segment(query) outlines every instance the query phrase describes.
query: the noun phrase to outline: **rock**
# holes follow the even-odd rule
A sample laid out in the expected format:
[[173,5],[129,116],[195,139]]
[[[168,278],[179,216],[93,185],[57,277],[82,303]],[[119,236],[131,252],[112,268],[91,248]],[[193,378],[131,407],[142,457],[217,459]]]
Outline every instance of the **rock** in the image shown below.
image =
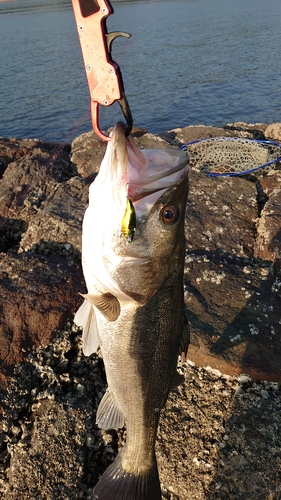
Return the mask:
[[137,144],[140,149],[161,148],[170,148],[171,146],[170,142],[159,136],[154,135],[147,132],[148,133],[141,134],[137,133],[134,136],[135,143]]
[[263,201],[261,206],[260,217],[257,226],[257,236],[255,244],[255,257],[274,262],[274,265],[280,268],[280,260],[281,254],[280,250],[281,246],[281,216],[280,211],[281,197],[280,193],[281,177],[281,170],[279,169],[272,171],[270,175],[261,177],[258,182],[258,189]]
[[259,123],[251,124],[243,122],[236,122],[232,123],[229,123],[224,127],[226,130],[230,130],[234,132],[236,137],[244,137],[262,140],[266,139],[265,135],[265,131],[267,127],[267,124]]
[[[187,252],[185,272],[185,279],[187,314],[192,325],[191,346],[189,352],[191,359],[201,366],[208,364],[224,373],[235,374],[246,372],[255,378],[281,380],[279,357],[281,350],[280,336],[275,332],[281,332],[280,319],[281,315],[280,294],[275,285],[276,278],[268,254],[262,254],[262,242],[267,241],[268,233],[264,232],[262,218],[267,218],[267,209],[272,217],[272,206],[266,203],[259,218],[259,209],[256,183],[243,178],[213,178],[198,173],[193,167],[190,172],[190,191],[187,204],[186,221]],[[280,221],[278,208],[276,212],[276,223],[268,222],[266,228],[271,228],[272,242]],[[278,240],[274,242],[275,253],[271,251],[271,262],[278,256]],[[281,194],[276,191],[271,195],[272,202]]]
[[[66,407],[61,403],[46,399],[38,403],[32,412],[34,421],[31,431],[28,425],[22,427],[22,431],[25,435],[25,446],[13,446],[14,451],[9,470],[9,486],[6,497],[12,500],[34,498],[42,498],[45,491],[50,499],[65,498],[73,499],[82,498],[78,492],[84,490],[86,496],[87,491],[83,483],[84,467],[84,459],[82,451],[76,453],[78,442],[85,439],[85,422],[91,410],[90,403],[86,409],[81,404],[76,408]],[[59,449],[61,450],[59,463],[53,461]],[[77,438],[73,440],[73,430],[77,431]],[[43,488],[41,482],[45,482]],[[54,465],[56,472],[54,476]]]
[[265,134],[266,139],[273,140],[275,140],[281,142],[281,123],[274,123],[274,124],[267,125],[269,126],[265,129],[264,135]]
[[253,254],[256,228],[255,224],[258,216],[257,195],[255,184],[242,178],[226,177],[212,177],[199,173],[193,167],[190,171],[190,188],[186,212],[186,226],[187,250],[207,257],[210,253],[223,254],[233,260],[250,258]]
[[262,124],[247,124],[243,122],[239,122],[235,123],[230,123],[223,127],[215,127],[203,125],[197,125],[195,126],[191,125],[183,128],[179,128],[164,132],[159,136],[174,145],[180,145],[203,138],[226,137],[244,137],[252,139],[265,139],[264,132],[266,125]]
[[77,292],[84,291],[84,284],[80,262],[81,240],[81,224],[88,197],[88,187],[85,181],[77,176],[76,168],[69,158],[69,144],[62,147],[55,144],[38,141],[24,141],[0,139],[1,156],[6,158],[5,168],[0,184],[0,250],[1,254],[0,271],[1,304],[0,333],[0,356],[2,361],[0,371],[0,390],[5,387],[13,371],[14,365],[25,358],[32,346],[47,345],[55,329],[61,328],[66,321],[72,317],[81,300]]
[[80,264],[76,262],[72,262],[61,255],[49,255],[45,256],[31,253],[24,253],[19,255],[1,255],[0,268],[0,287],[1,305],[0,328],[0,357],[1,361],[0,384],[0,389],[5,388],[8,378],[12,375],[15,364],[24,360],[32,348],[39,345],[48,346],[55,329],[62,328],[69,318],[72,318],[81,300],[77,292],[83,289],[83,279]]
[[[26,363],[16,367],[15,374],[8,389],[4,419],[4,432],[0,433],[0,492],[2,500],[84,499],[94,500],[93,489],[100,475],[110,464],[124,443],[125,429],[102,431],[98,430],[94,423],[96,409],[104,391],[104,379],[101,361],[96,354],[87,359],[81,352],[81,334],[70,323],[67,328],[57,333],[47,348],[34,349]],[[257,498],[261,500],[280,493],[279,468],[281,456],[280,451],[281,400],[279,384],[257,382],[245,376],[239,378],[227,377],[214,369],[198,367],[189,362],[180,364],[178,368],[184,376],[184,382],[171,392],[166,405],[161,414],[156,443],[156,452],[163,496],[163,500],[209,499],[214,500],[244,498]]]
[[[207,364],[226,373],[238,374],[242,371],[254,377],[280,380],[278,356],[280,352],[279,337],[276,332],[280,331],[279,281],[280,271],[280,171],[275,169],[262,176],[247,178],[210,178],[190,167],[190,188],[186,216],[187,254],[185,276],[186,302],[192,329],[191,359],[200,365]],[[21,273],[13,271],[13,276],[28,274],[35,264],[40,272],[37,280],[38,296],[47,297],[47,282],[44,278],[44,267],[49,280],[50,297],[54,294],[51,284],[57,265],[72,275],[78,273],[81,247],[81,224],[88,201],[88,189],[96,174],[107,146],[91,131],[74,139],[70,155],[70,145],[61,146],[40,141],[0,140],[4,169],[0,187],[0,249],[4,255],[3,263],[12,269],[21,267]],[[263,137],[267,125],[246,123],[227,124],[224,128],[200,126],[177,129],[155,136],[142,129],[132,131],[140,148],[170,147],[203,137],[232,136]],[[10,338],[18,339],[10,350],[7,334],[2,349],[9,354],[2,370],[2,381],[12,370],[13,363],[25,358],[21,348],[24,337],[29,335],[28,345],[38,344],[37,326],[31,326],[30,305],[34,299],[35,282],[30,288],[25,282],[25,299],[20,306],[27,309],[20,315],[26,319],[24,324],[17,318],[15,329]],[[71,282],[66,275],[58,287],[66,287],[65,304],[62,304],[63,294],[56,296],[51,321],[43,338],[46,343],[52,338],[51,331],[72,315],[80,299],[78,293],[84,286],[80,268],[80,278]],[[13,277],[13,290],[18,290],[20,296],[24,287]],[[47,302],[42,309],[42,317],[46,314]]]
[[272,191],[261,213],[257,228],[257,237],[255,243],[255,257],[265,260],[276,262],[281,259],[281,195],[280,188],[277,188]]
[[99,169],[100,164],[104,156],[106,148],[106,143],[98,138],[94,132],[90,131],[82,134],[73,140],[72,145],[72,154],[71,159],[73,163],[77,165],[77,171],[80,176],[84,178],[90,177],[91,181],[97,173]]
[[13,161],[21,158],[27,155],[27,153],[42,145],[42,141],[37,140],[25,139],[11,139],[0,137],[0,146],[1,150],[0,159],[0,178],[1,178],[6,169],[7,165]]
[[[109,465],[125,440],[125,430],[98,431],[94,424],[95,412],[105,390],[105,376],[102,362],[97,353],[86,359],[81,350],[81,331],[73,325],[73,314],[81,302],[78,292],[85,292],[80,262],[82,218],[88,201],[88,187],[95,176],[106,146],[90,131],[73,141],[70,159],[70,146],[30,141],[0,139],[0,156],[3,176],[0,182],[0,310],[0,393],[3,414],[0,429],[0,495],[5,500],[78,499],[93,500],[92,490],[100,475]],[[187,246],[184,281],[186,306],[191,329],[191,343],[188,362],[180,364],[178,368],[185,378],[184,384],[172,391],[161,416],[156,448],[163,498],[171,500],[201,499],[270,498],[280,495],[280,411],[281,351],[280,174],[277,168],[263,175],[237,178],[211,178],[199,173],[193,165],[190,169],[190,187],[186,215],[186,232]],[[139,147],[175,147],[194,138],[227,135],[262,138],[267,125],[238,123],[221,128],[200,126],[174,130],[155,136],[142,130],[134,130]]]
[[184,144],[196,140],[206,138],[214,137],[231,136],[231,133],[222,128],[202,125],[198,125],[196,126],[188,126],[181,129],[181,128],[174,129],[170,131],[167,131],[159,135],[164,139],[172,144],[177,145]]
[[22,237],[19,248],[20,253],[31,249],[36,245],[43,243],[46,245],[55,244],[68,244],[75,250],[81,252],[81,234],[82,222],[85,210],[88,203],[88,184],[81,178],[76,176],[63,183],[56,185],[53,190],[44,202],[41,209],[37,212],[29,223],[28,227]]
[[32,220],[42,206],[44,202],[59,185],[74,176],[76,172],[74,166],[69,160],[69,154],[65,151],[49,150],[48,145],[43,148],[36,148],[27,154],[24,158],[9,164],[6,169],[2,178],[0,188],[0,216],[7,218],[2,220],[2,226],[6,223],[6,219],[14,219],[23,220],[28,223]]

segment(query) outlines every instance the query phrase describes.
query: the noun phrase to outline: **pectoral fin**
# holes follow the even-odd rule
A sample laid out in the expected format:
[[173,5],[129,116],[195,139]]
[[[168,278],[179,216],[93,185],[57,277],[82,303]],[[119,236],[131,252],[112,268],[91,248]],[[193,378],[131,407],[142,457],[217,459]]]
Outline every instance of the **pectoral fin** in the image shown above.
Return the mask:
[[119,316],[121,308],[119,300],[115,296],[110,293],[99,295],[85,294],[81,294],[84,298],[97,308],[105,317],[108,321],[112,322],[116,320]]
[[104,395],[101,401],[97,410],[96,419],[96,424],[102,429],[113,429],[122,428],[124,425],[124,417],[117,405],[115,401],[108,390],[107,390]]
[[76,313],[74,319],[76,325],[83,328],[82,340],[83,342],[83,352],[85,356],[89,356],[96,351],[100,343],[98,331],[98,327],[95,314],[94,308],[88,300],[84,300],[84,301]]

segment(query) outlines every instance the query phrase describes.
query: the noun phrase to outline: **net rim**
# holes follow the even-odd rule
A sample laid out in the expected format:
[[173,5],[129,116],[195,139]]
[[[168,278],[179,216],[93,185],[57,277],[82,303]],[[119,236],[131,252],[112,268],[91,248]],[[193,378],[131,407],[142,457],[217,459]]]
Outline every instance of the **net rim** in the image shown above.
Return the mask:
[[[213,137],[197,139],[189,142],[179,147],[180,150],[182,150],[193,144],[210,141],[211,142],[225,142],[227,141],[232,142],[255,143],[272,146],[278,147],[281,153],[281,144],[275,141],[269,140],[242,138],[244,137],[225,137]],[[205,171],[203,173],[206,175],[213,177],[220,177],[225,176],[232,177],[250,174],[258,170],[279,162],[281,162],[281,154],[279,157],[266,163],[260,165],[251,169],[235,172],[217,173]]]

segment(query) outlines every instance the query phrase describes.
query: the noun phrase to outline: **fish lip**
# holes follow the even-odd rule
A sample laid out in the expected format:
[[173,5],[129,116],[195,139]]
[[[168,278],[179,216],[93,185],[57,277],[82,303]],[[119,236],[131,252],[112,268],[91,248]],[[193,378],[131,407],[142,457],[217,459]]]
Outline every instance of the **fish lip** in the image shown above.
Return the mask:
[[[130,187],[136,187],[151,184],[152,182],[156,182],[158,180],[163,179],[163,173],[164,172],[158,172],[157,174],[153,175],[150,176],[145,179],[136,179],[129,182],[128,185]],[[184,169],[187,165],[189,160],[187,155],[183,155],[183,159],[176,166],[165,172],[165,176],[164,177],[168,177],[174,173],[178,172]],[[180,178],[176,184],[180,184],[181,180]],[[157,191],[158,187],[154,190]],[[163,189],[163,187],[159,188],[159,189]]]
[[120,264],[122,264],[125,262],[127,263],[125,264],[132,263],[148,263],[153,259],[146,256],[142,257],[141,256],[135,257],[134,256],[122,255],[121,253],[117,255],[122,259],[122,260]]
[[[167,155],[173,158],[172,164],[168,169],[165,159],[165,155],[159,163],[154,173],[149,168],[149,162],[152,161],[152,166],[156,156],[149,157],[145,149],[143,152],[134,141],[134,137],[130,134],[126,138],[127,126],[122,122],[117,122],[110,134],[111,140],[109,144],[110,163],[111,165],[110,171],[113,193],[113,198],[117,199],[117,184],[121,199],[124,197],[129,198],[133,203],[158,193],[160,194],[166,190],[172,185],[176,186],[182,181],[186,174],[189,158],[185,151],[177,150],[170,148],[167,149]],[[157,185],[158,181],[162,181],[161,186]],[[158,147],[154,149],[158,152]],[[166,152],[164,147],[162,152]],[[175,176],[176,180],[171,177]]]
[[[117,122],[113,129],[110,133],[111,140],[109,144],[111,156],[109,163],[113,166],[114,165],[122,165],[122,170],[126,169],[127,162],[126,139],[125,135],[126,131],[126,125],[122,122]],[[110,171],[114,176],[118,175],[117,169],[114,168],[114,171]]]
[[141,151],[135,143],[132,135],[126,136],[127,132],[127,126],[122,122],[117,122],[110,133],[111,140],[108,145],[109,159],[109,163],[111,166],[111,178],[116,182],[123,184],[127,190],[129,175],[128,171],[130,163],[129,155],[133,156],[134,160],[132,164],[133,168],[139,173],[146,167],[147,161]]
[[112,140],[118,142],[120,139],[120,137],[125,138],[126,138],[126,133],[127,129],[126,125],[122,122],[121,121],[116,123],[109,135]]
[[[183,161],[180,164],[169,171],[165,177],[168,178],[166,183],[159,186],[152,185],[163,178],[163,174],[160,173],[155,176],[154,177],[150,176],[148,181],[142,183],[137,181],[135,182],[133,181],[127,184],[127,192],[129,196],[133,203],[137,202],[152,195],[156,193],[160,193],[160,195],[172,187],[175,188],[185,180],[188,181],[188,169],[187,165],[189,160],[188,157]],[[177,180],[172,183],[168,180],[170,176],[178,172],[182,172],[179,176]],[[153,184],[149,187],[149,184]]]

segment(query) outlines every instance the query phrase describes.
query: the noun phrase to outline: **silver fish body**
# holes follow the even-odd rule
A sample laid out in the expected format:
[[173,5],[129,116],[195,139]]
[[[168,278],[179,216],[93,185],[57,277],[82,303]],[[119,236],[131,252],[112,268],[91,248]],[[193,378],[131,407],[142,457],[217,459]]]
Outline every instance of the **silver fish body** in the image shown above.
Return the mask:
[[[88,291],[84,302],[76,314],[74,322],[83,327],[83,348],[86,355],[92,354],[100,344],[107,376],[108,388],[98,408],[96,422],[102,428],[117,428],[126,425],[126,442],[113,463],[105,472],[93,491],[99,500],[161,500],[161,492],[155,453],[155,441],[160,413],[166,402],[170,389],[180,381],[176,370],[178,354],[187,351],[189,336],[183,296],[183,274],[185,247],[184,228],[184,218],[188,184],[187,157],[178,150],[154,150],[138,151],[131,138],[126,139],[124,126],[116,124],[100,172],[91,187],[89,205],[84,217],[82,244],[82,263]],[[128,196],[136,211],[136,226],[134,236],[130,243],[125,238],[121,227]]]

